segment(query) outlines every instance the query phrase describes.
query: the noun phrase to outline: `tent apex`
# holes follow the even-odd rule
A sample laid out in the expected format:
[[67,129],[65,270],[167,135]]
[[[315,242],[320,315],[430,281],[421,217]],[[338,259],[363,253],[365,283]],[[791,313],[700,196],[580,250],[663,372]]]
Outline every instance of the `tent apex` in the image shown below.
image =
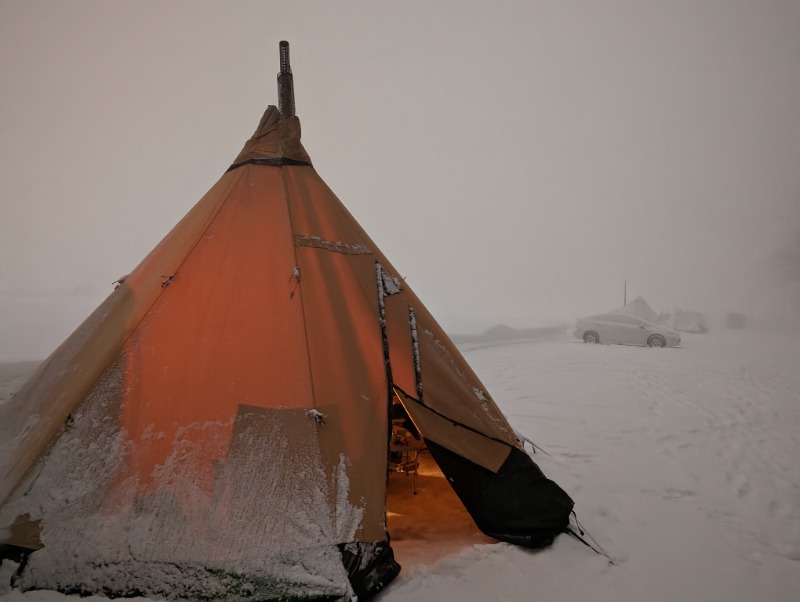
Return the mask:
[[235,169],[247,164],[255,164],[279,166],[296,165],[311,165],[311,161],[300,140],[301,136],[300,120],[295,116],[287,117],[281,116],[278,109],[273,105],[269,105],[264,113],[255,131],[234,161],[229,170]]

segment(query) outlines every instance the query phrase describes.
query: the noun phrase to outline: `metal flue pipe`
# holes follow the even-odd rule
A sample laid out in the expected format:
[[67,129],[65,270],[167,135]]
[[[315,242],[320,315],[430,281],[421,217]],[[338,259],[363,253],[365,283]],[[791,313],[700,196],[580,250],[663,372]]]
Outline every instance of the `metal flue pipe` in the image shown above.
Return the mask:
[[279,43],[280,61],[280,71],[277,77],[278,85],[279,107],[279,111],[282,117],[288,117],[295,116],[295,104],[293,84],[293,78],[291,70],[289,54],[289,45],[288,41],[282,41]]

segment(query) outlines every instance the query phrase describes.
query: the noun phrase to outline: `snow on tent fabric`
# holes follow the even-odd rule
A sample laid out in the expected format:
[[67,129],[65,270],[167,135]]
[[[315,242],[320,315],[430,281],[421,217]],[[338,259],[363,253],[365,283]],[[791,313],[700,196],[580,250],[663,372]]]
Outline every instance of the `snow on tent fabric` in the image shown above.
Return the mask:
[[3,554],[27,554],[16,584],[23,589],[51,589],[74,593],[219,600],[368,598],[398,574],[386,527],[386,491],[391,404],[402,403],[477,525],[493,537],[529,546],[544,546],[566,528],[573,501],[531,461],[493,400],[448,337],[349,212],[316,173],[300,141],[300,120],[270,106],[230,169],[0,410],[0,522]]

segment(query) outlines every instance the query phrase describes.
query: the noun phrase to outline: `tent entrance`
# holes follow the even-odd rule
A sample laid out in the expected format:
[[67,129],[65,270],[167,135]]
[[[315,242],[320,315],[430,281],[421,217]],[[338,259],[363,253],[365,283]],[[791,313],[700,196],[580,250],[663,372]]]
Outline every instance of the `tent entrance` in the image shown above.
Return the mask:
[[403,567],[432,562],[448,554],[457,552],[465,547],[478,543],[495,543],[495,540],[481,533],[464,506],[452,489],[428,450],[418,453],[419,466],[417,470],[417,495],[413,493],[413,475],[396,472],[389,472],[386,503],[387,525],[395,558]]
[[[451,422],[424,407],[422,366],[425,361],[421,353],[416,312],[401,292],[404,286],[401,279],[393,276],[376,262],[376,279],[381,330],[387,381],[390,385],[389,404],[391,418],[386,503],[386,524],[395,557],[402,566],[431,562],[470,545],[496,541],[482,533],[432,456],[420,431],[429,434],[442,432],[438,422],[445,419],[452,429]],[[414,391],[414,397],[405,391]]]
[[488,543],[496,541],[481,533],[461,501],[455,493],[426,446],[399,400],[395,398],[389,460],[386,504],[387,526],[396,560],[403,566],[433,562],[443,556],[477,543]]

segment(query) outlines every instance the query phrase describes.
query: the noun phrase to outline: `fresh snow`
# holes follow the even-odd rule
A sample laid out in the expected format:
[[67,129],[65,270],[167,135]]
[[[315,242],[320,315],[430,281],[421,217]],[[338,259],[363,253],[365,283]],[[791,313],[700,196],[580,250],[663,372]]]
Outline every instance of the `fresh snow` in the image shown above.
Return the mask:
[[[534,342],[465,349],[465,355],[515,429],[535,442],[539,466],[574,498],[579,520],[613,560],[614,564],[564,534],[546,551],[530,551],[490,540],[465,523],[464,513],[440,507],[453,501],[426,499],[426,474],[420,474],[418,496],[411,495],[409,477],[393,474],[389,487],[405,491],[401,502],[411,514],[443,511],[435,533],[427,535],[410,521],[392,542],[404,571],[377,599],[381,602],[432,600],[511,600],[616,602],[622,600],[711,602],[800,601],[800,341],[791,332],[713,331],[705,335],[683,334],[682,347],[665,349],[584,344],[571,337],[549,338]],[[53,602],[76,599],[51,592],[10,592],[0,595],[2,602]],[[0,399],[20,381],[24,367],[5,365],[0,373]],[[5,562],[1,573],[6,579],[11,566]]]
[[800,601],[800,343],[792,334],[725,332],[683,336],[682,348],[660,349],[585,344],[569,337],[471,350],[465,354],[514,428],[542,449],[533,456],[545,472],[573,496],[580,521],[615,561],[613,566],[574,539],[561,535],[550,549],[535,553],[504,544],[476,544],[431,564],[404,571],[380,601],[479,599],[612,602],[620,600],[675,601]]

